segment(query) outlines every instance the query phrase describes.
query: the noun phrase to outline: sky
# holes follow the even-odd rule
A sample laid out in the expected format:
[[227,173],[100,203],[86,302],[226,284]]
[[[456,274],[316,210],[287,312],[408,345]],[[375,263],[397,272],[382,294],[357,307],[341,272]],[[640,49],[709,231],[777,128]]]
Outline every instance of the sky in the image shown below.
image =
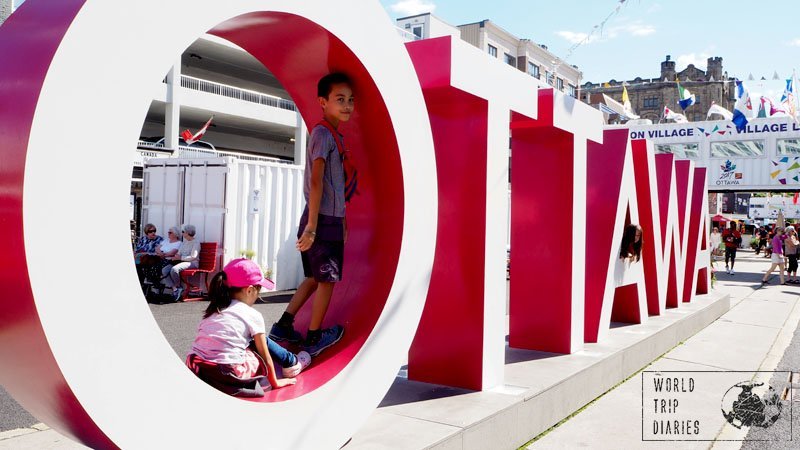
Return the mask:
[[571,46],[595,30],[589,41],[578,46],[566,60],[578,66],[583,73],[582,83],[615,80],[631,80],[638,76],[651,78],[660,76],[660,64],[669,54],[676,63],[676,70],[681,71],[690,63],[705,71],[708,56],[723,57],[723,69],[731,76],[746,80],[750,77],[772,79],[776,71],[780,78],[790,78],[793,69],[800,71],[800,27],[796,26],[800,17],[800,3],[796,0],[774,0],[767,2],[736,0],[628,0],[622,4],[617,0],[562,0],[556,1],[524,0],[380,0],[392,19],[429,11],[452,26],[488,19],[519,38],[527,38],[539,44],[544,44],[558,57],[565,58]]
[[[520,38],[527,38],[539,44],[544,44],[557,56],[579,67],[583,74],[581,83],[631,80],[637,77],[652,78],[660,76],[660,63],[670,54],[680,72],[690,63],[705,71],[708,56],[723,57],[723,68],[729,75],[747,81],[752,74],[756,81],[746,82],[752,92],[780,98],[784,82],[772,80],[776,72],[781,79],[789,78],[796,68],[800,76],[800,27],[796,26],[800,17],[800,3],[796,0],[774,0],[758,3],[752,0],[624,0],[560,0],[556,1],[528,0],[379,0],[393,19],[430,11],[451,26],[488,19]],[[15,0],[15,4],[20,5],[25,0]],[[570,52],[571,46],[582,42]]]

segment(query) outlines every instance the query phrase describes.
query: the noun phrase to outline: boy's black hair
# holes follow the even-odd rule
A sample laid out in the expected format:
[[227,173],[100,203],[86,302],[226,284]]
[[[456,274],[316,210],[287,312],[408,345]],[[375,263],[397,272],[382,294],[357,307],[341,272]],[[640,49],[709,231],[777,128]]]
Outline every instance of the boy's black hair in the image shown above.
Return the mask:
[[318,97],[322,97],[327,99],[333,88],[333,85],[338,84],[346,84],[351,86],[352,84],[349,77],[343,73],[339,72],[334,72],[326,75],[319,80],[317,88]]

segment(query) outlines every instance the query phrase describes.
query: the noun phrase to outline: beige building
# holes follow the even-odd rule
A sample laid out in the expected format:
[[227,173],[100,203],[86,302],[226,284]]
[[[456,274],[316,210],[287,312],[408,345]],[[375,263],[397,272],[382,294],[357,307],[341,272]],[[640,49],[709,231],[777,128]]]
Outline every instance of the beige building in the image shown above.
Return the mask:
[[[677,72],[675,63],[668,54],[665,61],[661,62],[661,70],[658,78],[647,78],[637,77],[631,80],[623,81],[611,80],[604,83],[587,82],[581,86],[581,100],[594,105],[602,102],[602,94],[606,94],[618,102],[622,101],[623,84],[627,89],[633,111],[643,119],[649,119],[656,123],[662,119],[664,107],[684,114],[690,122],[706,120],[707,111],[713,102],[731,111],[735,102],[735,92],[733,82],[723,70],[721,57],[708,58],[706,72],[690,64],[683,71]],[[680,81],[680,85],[696,96],[696,103],[682,112],[678,103],[679,96],[676,79]],[[618,118],[612,115],[609,119],[613,122]]]
[[520,39],[489,20],[456,26],[450,25],[430,13],[416,15],[397,19],[397,24],[401,29],[419,39],[423,39],[448,35],[456,36],[496,58],[546,83],[567,94],[577,97],[582,73],[576,66],[570,65],[548,51],[546,46],[537,44],[529,39]]

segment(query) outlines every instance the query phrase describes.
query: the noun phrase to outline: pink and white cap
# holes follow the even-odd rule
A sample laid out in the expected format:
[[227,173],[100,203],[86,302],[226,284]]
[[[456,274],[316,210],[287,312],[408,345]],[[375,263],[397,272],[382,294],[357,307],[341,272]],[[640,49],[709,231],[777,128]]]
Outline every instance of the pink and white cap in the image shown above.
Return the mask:
[[227,277],[227,284],[231,287],[245,287],[253,285],[259,285],[270,290],[274,286],[273,282],[264,278],[261,269],[256,263],[249,259],[243,258],[231,260],[223,269]]

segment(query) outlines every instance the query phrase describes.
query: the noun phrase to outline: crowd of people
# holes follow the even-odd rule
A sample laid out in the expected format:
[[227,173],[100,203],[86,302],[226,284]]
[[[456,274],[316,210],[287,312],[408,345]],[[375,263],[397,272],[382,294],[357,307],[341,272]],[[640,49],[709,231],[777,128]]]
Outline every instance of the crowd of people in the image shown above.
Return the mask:
[[[770,276],[773,272],[777,271],[781,284],[800,284],[797,274],[800,245],[796,228],[792,225],[784,227],[774,225],[756,227],[753,231],[753,241],[751,245],[757,255],[763,254],[763,258],[769,258],[771,264],[762,279],[762,284],[768,284]],[[737,250],[742,246],[742,234],[737,223],[732,220],[721,234],[718,227],[714,227],[710,237],[712,256],[720,258],[724,247],[724,258],[727,273],[733,275]]]
[[185,225],[181,228],[174,226],[170,228],[166,239],[158,234],[155,225],[147,223],[144,227],[142,236],[134,242],[134,258],[140,282],[144,288],[163,285],[167,289],[171,289],[173,300],[180,301],[183,294],[180,278],[180,273],[185,269],[198,267],[199,262],[200,242],[195,239],[196,229],[193,225]]

